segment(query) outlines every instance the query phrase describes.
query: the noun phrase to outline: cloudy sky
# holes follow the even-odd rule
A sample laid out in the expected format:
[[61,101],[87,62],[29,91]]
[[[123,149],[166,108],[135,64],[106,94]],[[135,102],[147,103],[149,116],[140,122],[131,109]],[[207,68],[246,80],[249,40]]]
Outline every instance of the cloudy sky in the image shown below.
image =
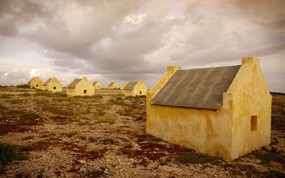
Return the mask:
[[180,65],[183,69],[190,68],[232,65],[240,64],[242,56],[255,56],[259,58],[264,75],[271,91],[285,92],[285,0],[202,0],[159,0],[155,1],[141,0],[59,0],[55,1],[37,0],[0,0],[0,85],[15,85],[25,83],[33,76],[40,76],[44,81],[49,77],[57,76],[66,86],[74,77],[87,76],[91,81],[101,80],[106,87],[108,82],[116,80],[121,84],[126,80],[134,80],[143,79],[151,88],[169,65]]

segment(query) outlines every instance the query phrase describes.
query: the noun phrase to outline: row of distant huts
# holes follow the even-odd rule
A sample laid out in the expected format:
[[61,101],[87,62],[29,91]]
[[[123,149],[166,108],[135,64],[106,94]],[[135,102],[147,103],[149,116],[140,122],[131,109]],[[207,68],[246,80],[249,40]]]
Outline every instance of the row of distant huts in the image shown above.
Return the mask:
[[81,79],[75,78],[67,87],[63,87],[62,83],[56,78],[50,78],[45,82],[44,82],[38,77],[33,77],[28,83],[31,89],[32,88],[53,92],[63,92],[71,96],[91,96],[95,94],[122,94],[126,96],[137,96],[146,95],[146,93],[148,89],[146,85],[142,80],[134,81],[129,81],[125,82],[123,86],[120,87],[117,82],[110,82],[107,89],[102,87],[102,83],[100,81],[96,81],[92,84],[85,76]]

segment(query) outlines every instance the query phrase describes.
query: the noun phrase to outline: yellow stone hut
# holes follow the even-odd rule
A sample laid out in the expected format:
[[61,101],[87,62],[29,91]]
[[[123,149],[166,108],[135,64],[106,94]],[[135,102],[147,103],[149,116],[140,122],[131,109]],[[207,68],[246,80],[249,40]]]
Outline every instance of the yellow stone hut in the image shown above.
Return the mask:
[[56,78],[49,78],[43,85],[42,90],[44,90],[52,92],[62,92],[63,90],[62,83]]
[[130,81],[127,81],[122,88],[122,93],[126,96],[139,96],[146,95],[147,89],[147,87],[145,83],[141,80],[133,82]]
[[43,81],[38,77],[33,77],[28,83],[29,86],[30,84],[30,88],[41,89],[42,89],[43,85]]
[[119,86],[117,82],[110,82],[108,86],[108,89],[119,89]]
[[66,90],[66,94],[72,96],[89,96],[94,95],[94,86],[89,81],[86,77],[81,78],[83,79],[79,79],[75,78],[67,87]]
[[271,103],[272,97],[270,93],[259,64],[259,60],[253,57],[242,58],[242,65],[234,66],[183,70],[179,67],[172,66],[167,68],[167,70],[161,78],[147,94],[146,104],[147,110],[146,132],[152,135],[176,144],[191,148],[199,152],[204,153],[230,161],[265,146],[270,144],[271,128]]
[[99,81],[95,81],[94,83],[93,81],[93,85],[95,89],[95,90],[102,89],[102,83]]

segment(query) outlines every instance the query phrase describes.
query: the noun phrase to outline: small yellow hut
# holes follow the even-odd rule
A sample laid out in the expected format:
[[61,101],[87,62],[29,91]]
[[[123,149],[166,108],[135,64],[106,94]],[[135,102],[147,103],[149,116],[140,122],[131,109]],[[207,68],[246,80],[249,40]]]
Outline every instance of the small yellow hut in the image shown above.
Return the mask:
[[94,86],[89,81],[86,77],[81,78],[83,79],[79,79],[75,78],[67,87],[66,90],[66,94],[72,96],[89,96],[94,95]]
[[116,82],[110,82],[108,86],[108,89],[119,89],[118,83]]
[[43,81],[38,77],[33,77],[28,83],[29,86],[30,84],[30,88],[41,89],[42,89],[43,85]]
[[122,93],[126,96],[139,96],[146,95],[147,89],[147,87],[145,83],[141,80],[133,82],[130,81],[127,81],[122,88]]
[[44,90],[52,92],[61,92],[63,91],[62,84],[57,78],[49,78],[43,85],[42,90]]
[[199,152],[222,158],[222,159],[230,161],[265,146],[270,144],[271,128],[271,105],[272,97],[270,93],[259,64],[259,60],[253,57],[242,58],[242,65],[210,68],[182,70],[181,67],[172,66],[167,68],[167,70],[161,78],[147,94],[146,103],[147,120],[146,121],[146,132],[152,135],[182,146],[193,149]]
[[95,89],[95,90],[102,89],[102,83],[99,81],[95,81],[94,83],[93,81],[93,85]]

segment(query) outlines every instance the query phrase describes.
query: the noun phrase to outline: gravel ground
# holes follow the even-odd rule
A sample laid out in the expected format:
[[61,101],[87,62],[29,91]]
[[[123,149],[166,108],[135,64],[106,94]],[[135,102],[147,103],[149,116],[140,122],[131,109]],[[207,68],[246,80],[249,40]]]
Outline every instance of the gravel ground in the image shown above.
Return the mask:
[[21,89],[14,87],[0,87],[0,145],[8,144],[13,145],[20,156],[0,168],[0,177],[285,177],[284,161],[285,141],[285,95],[279,94],[273,94],[272,123],[272,134],[271,145],[231,162],[226,162],[219,159],[197,153],[192,150],[175,145],[145,134],[145,98],[141,97],[107,96],[79,97],[68,97],[63,94],[55,94],[27,89]]

